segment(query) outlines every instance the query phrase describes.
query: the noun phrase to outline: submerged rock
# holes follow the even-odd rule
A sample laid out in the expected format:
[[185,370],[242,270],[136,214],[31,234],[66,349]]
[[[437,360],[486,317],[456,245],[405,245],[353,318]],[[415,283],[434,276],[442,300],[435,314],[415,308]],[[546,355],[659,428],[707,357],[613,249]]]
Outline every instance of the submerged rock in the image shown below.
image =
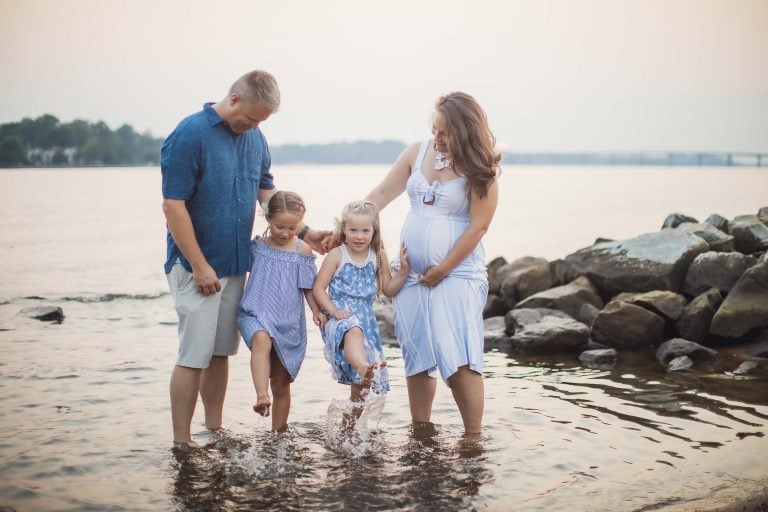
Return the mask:
[[614,349],[594,349],[592,350],[584,350],[579,356],[579,360],[587,366],[603,366],[612,365],[616,363],[618,356],[618,352]]
[[625,241],[600,243],[567,256],[562,264],[566,277],[573,279],[580,275],[585,275],[604,295],[613,296],[622,292],[643,292],[655,290],[663,290],[680,291],[689,265],[697,255],[709,251],[709,245],[701,238],[692,234],[671,229],[667,229],[660,232],[641,235]]
[[26,317],[44,321],[62,322],[65,317],[62,307],[52,306],[36,306],[23,309],[19,312]]
[[720,356],[718,352],[694,342],[680,338],[675,338],[664,342],[660,345],[656,351],[656,358],[662,365],[666,365],[671,361],[681,356],[688,356],[691,360],[700,361],[709,361],[718,359]]
[[680,356],[670,361],[670,362],[667,366],[667,371],[684,371],[689,369],[694,365],[693,361],[689,357],[685,356]]
[[734,375],[744,375],[750,372],[755,369],[759,366],[757,362],[751,361],[743,361],[733,372]]

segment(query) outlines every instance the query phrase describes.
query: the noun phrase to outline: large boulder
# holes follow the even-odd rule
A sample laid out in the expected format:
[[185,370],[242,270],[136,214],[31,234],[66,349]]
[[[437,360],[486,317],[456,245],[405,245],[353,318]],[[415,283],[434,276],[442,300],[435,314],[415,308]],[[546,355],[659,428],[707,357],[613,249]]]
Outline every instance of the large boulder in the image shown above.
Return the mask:
[[734,247],[734,237],[707,223],[690,223],[686,222],[681,224],[675,228],[679,231],[690,233],[700,237],[706,241],[712,251],[725,252],[733,251]]
[[739,252],[717,252],[711,251],[697,255],[689,267],[684,282],[683,291],[690,296],[698,295],[712,288],[727,294],[746,270],[757,263],[757,259],[750,255],[745,255]]
[[606,296],[611,297],[621,292],[642,292],[656,290],[680,291],[689,265],[697,255],[709,250],[708,244],[698,236],[673,229],[665,229],[660,232],[641,235],[625,241],[607,242],[599,243],[566,256],[563,264],[566,276],[570,281],[580,275],[584,275]]
[[586,277],[581,276],[567,284],[536,293],[518,303],[516,308],[543,308],[560,310],[585,324],[590,325],[599,310],[603,308],[604,304],[593,285]]
[[373,308],[382,340],[383,343],[394,345],[399,345],[395,335],[393,307],[390,299],[381,299],[374,301]]
[[722,296],[718,290],[713,288],[695,297],[683,310],[675,325],[678,333],[681,337],[700,343],[705,342],[709,337],[709,329],[712,319],[723,300]]
[[676,338],[663,342],[656,351],[656,358],[661,364],[666,366],[671,360],[681,356],[686,356],[695,361],[710,361],[718,359],[720,356],[718,352],[694,342],[680,338]]
[[764,251],[768,249],[768,226],[761,222],[757,215],[740,215],[729,222],[729,233],[734,236],[734,246],[736,250],[742,253],[747,254]]
[[489,294],[498,294],[500,289],[501,281],[498,276],[498,271],[508,263],[505,258],[500,256],[493,259],[486,267],[489,285]]
[[643,307],[620,300],[613,300],[599,313],[592,325],[592,339],[603,344],[619,349],[635,350],[654,347],[664,339],[665,319]]
[[512,308],[521,300],[536,293],[553,287],[555,283],[552,268],[546,259],[527,256],[514,261],[499,268],[496,272],[496,276],[500,281],[500,295],[508,307]]
[[525,353],[543,353],[572,352],[576,351],[589,340],[589,328],[561,311],[538,308],[534,309],[515,309],[506,314],[506,324],[509,331],[513,332],[510,339],[513,348]]
[[739,338],[754,330],[761,328],[768,328],[768,261],[761,261],[747,270],[736,283],[715,314],[710,327],[710,333],[728,338]]

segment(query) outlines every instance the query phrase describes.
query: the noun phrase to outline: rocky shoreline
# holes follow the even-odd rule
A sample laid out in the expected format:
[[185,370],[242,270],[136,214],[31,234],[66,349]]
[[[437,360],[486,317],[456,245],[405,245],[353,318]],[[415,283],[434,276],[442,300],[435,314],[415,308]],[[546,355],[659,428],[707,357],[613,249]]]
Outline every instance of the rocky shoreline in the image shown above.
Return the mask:
[[[679,213],[671,214],[665,219],[659,231],[620,241],[599,239],[592,245],[556,261],[527,256],[510,262],[499,256],[488,264],[489,296],[484,312],[486,348],[529,354],[573,353],[587,367],[611,367],[624,351],[647,351],[670,371],[685,371],[700,362],[720,359],[720,350],[737,345],[746,347],[733,374],[747,374],[766,362],[768,351],[768,207],[763,207],[755,214],[738,216],[730,220],[713,213],[703,222]],[[391,309],[385,304],[379,304],[377,313],[383,337],[395,342]]]

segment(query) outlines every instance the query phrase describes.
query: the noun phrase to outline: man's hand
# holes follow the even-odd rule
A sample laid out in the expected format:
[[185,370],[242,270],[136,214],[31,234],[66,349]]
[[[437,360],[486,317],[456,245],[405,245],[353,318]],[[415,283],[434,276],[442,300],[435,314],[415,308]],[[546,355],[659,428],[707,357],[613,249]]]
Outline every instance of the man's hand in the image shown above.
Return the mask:
[[211,295],[221,291],[221,283],[212,267],[206,263],[198,268],[193,268],[193,277],[199,292],[204,295]]
[[316,252],[320,254],[326,254],[329,250],[323,242],[326,238],[330,236],[332,232],[328,230],[318,230],[310,229],[304,237],[304,241]]

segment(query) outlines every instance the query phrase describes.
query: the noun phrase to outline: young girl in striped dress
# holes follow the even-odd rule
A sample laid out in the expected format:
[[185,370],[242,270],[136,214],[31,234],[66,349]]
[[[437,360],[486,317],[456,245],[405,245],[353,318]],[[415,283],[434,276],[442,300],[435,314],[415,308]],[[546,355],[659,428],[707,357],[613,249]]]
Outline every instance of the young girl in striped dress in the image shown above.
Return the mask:
[[[313,291],[317,304],[328,314],[328,319],[322,331],[325,357],[331,365],[333,377],[340,383],[350,385],[350,397],[352,401],[360,401],[364,390],[370,387],[377,393],[383,393],[389,390],[389,386],[378,326],[372,306],[374,300],[381,291],[388,297],[394,296],[402,286],[408,274],[409,267],[404,244],[400,250],[400,269],[392,276],[381,239],[378,210],[374,204],[366,201],[355,201],[345,206],[342,213],[339,238],[341,244],[326,255],[316,279]],[[373,372],[380,366],[379,377],[372,383]]]
[[[268,417],[272,408],[272,430],[277,431],[286,428],[290,407],[290,385],[295,380],[305,356],[307,341],[304,300],[310,305],[316,325],[325,325],[325,318],[310,293],[316,276],[315,257],[310,247],[299,238],[305,207],[303,200],[295,192],[277,191],[268,202],[265,214],[268,225],[263,237],[255,237],[251,243],[250,258],[250,271],[243,297],[238,308],[237,322],[240,333],[251,352],[250,362],[252,378],[256,392],[255,413]],[[272,398],[268,395],[271,386]]]

